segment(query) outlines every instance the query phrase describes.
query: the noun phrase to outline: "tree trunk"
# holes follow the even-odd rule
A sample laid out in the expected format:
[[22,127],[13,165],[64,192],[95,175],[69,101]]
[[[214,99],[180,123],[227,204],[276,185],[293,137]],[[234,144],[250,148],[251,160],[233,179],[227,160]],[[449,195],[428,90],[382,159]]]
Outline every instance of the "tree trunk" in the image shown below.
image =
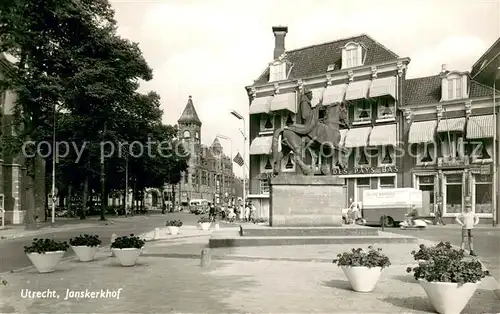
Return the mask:
[[175,196],[175,185],[172,184],[171,186],[172,192],[171,202],[172,202],[171,212],[175,212],[175,208],[176,204],[175,199],[176,201]]
[[69,217],[73,217],[72,208],[72,184],[68,184],[67,208],[67,213]]
[[24,192],[24,201],[22,205],[25,210],[25,226],[26,230],[32,230],[37,229],[37,221],[38,217],[36,212],[35,195],[34,183],[35,181],[34,174],[35,176],[35,163],[33,158],[26,158],[25,163],[24,180],[24,184],[23,188]]
[[85,176],[82,194],[82,205],[80,213],[80,219],[86,219],[87,206],[89,190],[89,179],[88,174],[85,174]]
[[47,222],[49,214],[49,210],[48,203],[49,205],[48,199],[49,201],[48,193],[45,193],[45,217],[44,221]]

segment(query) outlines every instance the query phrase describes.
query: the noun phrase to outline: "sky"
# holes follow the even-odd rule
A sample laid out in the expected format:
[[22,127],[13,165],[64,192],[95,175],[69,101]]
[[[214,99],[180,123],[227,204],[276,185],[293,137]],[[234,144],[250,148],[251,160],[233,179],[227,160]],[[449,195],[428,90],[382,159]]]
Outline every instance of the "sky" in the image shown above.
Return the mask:
[[[291,1],[273,0],[159,0],[155,1],[141,0],[130,1],[110,0],[116,12],[120,35],[138,43],[154,73],[154,79],[141,85],[143,91],[153,90],[160,94],[164,112],[163,123],[176,124],[190,95],[203,125],[201,135],[203,144],[210,145],[218,134],[231,139],[220,139],[227,155],[231,149],[233,157],[237,152],[243,153],[243,137],[240,131],[244,124],[229,114],[233,109],[244,116],[248,116],[249,101],[244,87],[252,84],[264,70],[273,57],[274,41],[272,26],[284,25],[289,27],[284,46],[289,50],[366,33],[400,56],[411,58],[407,78],[439,74],[442,64],[447,64],[449,70],[469,71],[473,64],[500,36],[500,0],[295,0]],[[243,176],[243,169],[234,163],[235,174]]]

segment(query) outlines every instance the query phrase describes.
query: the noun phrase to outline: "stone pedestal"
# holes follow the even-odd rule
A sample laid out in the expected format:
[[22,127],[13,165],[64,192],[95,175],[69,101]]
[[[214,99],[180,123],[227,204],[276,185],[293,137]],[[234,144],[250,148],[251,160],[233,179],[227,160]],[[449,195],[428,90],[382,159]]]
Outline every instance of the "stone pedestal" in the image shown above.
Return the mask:
[[281,174],[277,177],[271,179],[270,186],[270,225],[274,227],[279,226],[302,226],[306,227],[317,226],[342,226],[342,210],[346,196],[344,188],[344,179],[340,179],[336,177],[324,176],[306,176]]

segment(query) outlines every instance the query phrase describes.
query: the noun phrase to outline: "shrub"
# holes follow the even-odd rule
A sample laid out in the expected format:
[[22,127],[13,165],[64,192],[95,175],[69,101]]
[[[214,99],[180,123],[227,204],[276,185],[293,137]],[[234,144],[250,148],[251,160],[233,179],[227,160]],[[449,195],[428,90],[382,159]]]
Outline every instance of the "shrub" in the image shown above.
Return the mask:
[[252,219],[252,222],[255,224],[259,223],[263,223],[267,222],[267,219],[262,217],[258,218]]
[[66,241],[62,242],[60,241],[56,241],[52,239],[45,238],[37,239],[39,238],[34,238],[31,246],[24,246],[24,252],[29,254],[30,253],[34,253],[43,254],[47,252],[64,251],[68,251],[66,250],[70,247]]
[[483,270],[482,265],[479,260],[476,259],[467,261],[457,259],[455,256],[439,255],[430,259],[424,263],[420,263],[416,268],[408,267],[406,271],[414,273],[414,278],[418,280],[425,280],[429,282],[442,282],[457,283],[461,285],[465,283],[474,283],[479,281],[490,273],[487,271]]
[[349,252],[345,252],[337,255],[337,259],[333,259],[333,263],[339,266],[352,267],[366,267],[370,268],[375,267],[381,267],[383,268],[391,266],[390,260],[387,256],[383,254],[381,248],[375,248],[372,246],[368,246],[369,251],[365,251],[361,248],[353,249]]
[[452,259],[460,260],[464,258],[464,251],[462,250],[454,249],[449,242],[441,242],[436,245],[429,247],[422,244],[419,247],[419,251],[412,251],[411,253],[415,260],[429,260],[434,257],[439,256],[447,256]]
[[84,234],[85,235],[80,235],[74,238],[71,238],[69,242],[71,246],[82,246],[95,247],[99,246],[102,242],[99,238],[99,236],[98,235],[94,235]]
[[198,223],[207,223],[212,222],[210,218],[207,216],[202,216],[198,221]]
[[183,223],[182,221],[178,220],[170,220],[172,221],[167,221],[166,224],[167,228],[168,226],[177,227],[182,227]]
[[111,244],[111,248],[122,249],[129,248],[133,248],[140,249],[145,245],[145,241],[136,236],[133,235],[135,234],[130,234],[130,236],[124,236],[116,238],[114,242]]

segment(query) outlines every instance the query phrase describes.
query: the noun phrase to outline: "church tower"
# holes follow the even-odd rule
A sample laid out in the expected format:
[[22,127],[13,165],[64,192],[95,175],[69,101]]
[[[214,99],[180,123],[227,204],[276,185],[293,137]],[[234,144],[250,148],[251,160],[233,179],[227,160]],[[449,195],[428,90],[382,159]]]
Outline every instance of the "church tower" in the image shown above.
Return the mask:
[[182,184],[187,185],[187,190],[193,191],[197,182],[194,182],[196,177],[196,167],[199,163],[200,159],[201,139],[201,129],[202,123],[193,105],[192,96],[189,96],[189,98],[185,108],[181,116],[178,120],[178,128],[179,132],[178,137],[184,144],[185,149],[189,150],[190,156],[187,182],[184,177]]

